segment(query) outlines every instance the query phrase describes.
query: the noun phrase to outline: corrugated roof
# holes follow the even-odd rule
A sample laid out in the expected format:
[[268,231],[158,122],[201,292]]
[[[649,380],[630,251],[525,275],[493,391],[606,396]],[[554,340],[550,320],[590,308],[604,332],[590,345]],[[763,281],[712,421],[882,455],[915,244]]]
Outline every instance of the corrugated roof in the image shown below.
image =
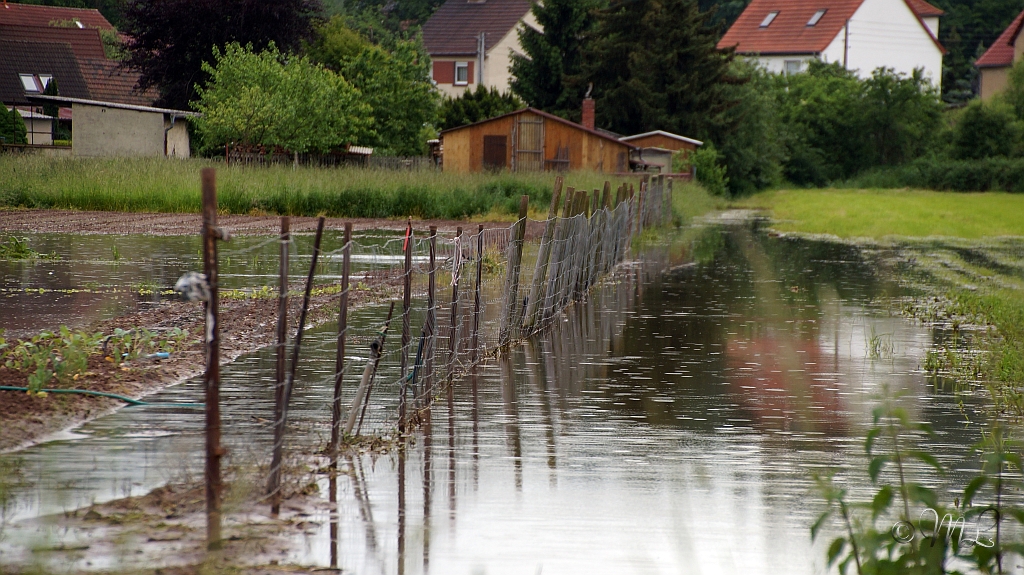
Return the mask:
[[0,23],[0,40],[8,40],[67,43],[71,46],[74,56],[79,59],[87,58],[106,59],[103,43],[98,30],[90,28],[85,29],[44,26],[33,26],[13,25]]
[[[824,51],[842,30],[848,20],[862,4],[864,0],[753,0],[717,44],[719,49],[735,47],[738,54],[817,54]],[[917,12],[915,5],[926,10],[939,10],[922,0],[903,0],[915,14],[922,28],[940,50],[945,51],[921,20],[922,14]],[[809,27],[808,23],[818,10],[826,10],[815,25]],[[767,27],[760,26],[771,12],[778,13]]]
[[474,123],[447,129],[440,132],[441,135],[451,132],[456,131],[483,124],[511,116],[529,112],[591,134],[601,138],[624,146],[631,149],[636,149],[637,147],[612,136],[595,129],[593,130],[576,123],[532,107],[527,107],[518,110],[483,120]]
[[652,131],[618,138],[622,141],[629,141],[655,135],[658,135],[681,141],[699,146],[703,146],[703,142],[698,140],[672,133],[660,130]]
[[149,90],[141,93],[134,91],[141,74],[120,68],[120,62],[106,59],[81,59],[78,64],[88,86],[91,98],[96,100],[143,106],[151,106],[158,96],[154,90]]
[[524,18],[533,6],[531,0],[489,0],[474,2],[463,0],[448,0],[438,9],[422,27],[423,40],[427,51],[431,56],[452,55],[468,55],[477,53],[478,38],[481,32],[485,33],[486,48],[488,52]]
[[154,107],[125,104],[116,102],[100,101],[92,99],[58,96],[35,95],[30,97],[37,106],[41,102],[52,102],[60,104],[77,104],[129,110],[154,113],[161,113],[178,117],[200,117],[203,115],[196,112]]
[[0,40],[0,102],[9,105],[29,105],[19,74],[51,75],[57,79],[59,89],[62,94],[71,97],[89,97],[88,88],[75,59],[70,45],[66,43],[31,42]]
[[49,26],[52,21],[78,20],[85,26],[111,30],[115,29],[97,9],[74,8],[10,3],[5,2],[0,7],[0,24],[5,24],[35,26]]
[[975,65],[980,68],[993,67],[1000,67],[1011,66],[1013,62],[1014,52],[1014,44],[1024,22],[1024,11],[1022,11],[1004,31],[1000,35],[984,54],[976,60]]

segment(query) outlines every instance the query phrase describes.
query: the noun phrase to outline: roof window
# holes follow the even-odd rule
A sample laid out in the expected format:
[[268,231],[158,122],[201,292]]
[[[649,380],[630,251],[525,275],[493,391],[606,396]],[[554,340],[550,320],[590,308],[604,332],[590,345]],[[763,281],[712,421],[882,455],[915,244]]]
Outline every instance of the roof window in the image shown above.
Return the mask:
[[760,28],[767,28],[779,14],[779,11],[773,11],[768,13],[768,14],[760,24]]
[[24,91],[27,93],[38,93],[42,91],[34,74],[19,74],[19,77],[23,86]]
[[815,26],[825,14],[827,11],[827,9],[818,9],[812,16],[807,23],[807,26]]

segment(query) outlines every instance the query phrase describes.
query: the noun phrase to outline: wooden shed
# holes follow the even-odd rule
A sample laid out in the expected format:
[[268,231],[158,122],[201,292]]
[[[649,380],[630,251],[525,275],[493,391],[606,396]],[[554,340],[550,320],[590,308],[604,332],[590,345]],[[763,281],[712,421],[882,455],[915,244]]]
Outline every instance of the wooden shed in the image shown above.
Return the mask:
[[639,134],[620,138],[620,140],[634,146],[642,148],[657,148],[674,151],[682,150],[686,150],[690,152],[695,151],[698,147],[703,145],[702,141],[659,130]]
[[507,169],[512,171],[571,170],[585,169],[608,173],[627,172],[630,167],[630,151],[635,147],[614,137],[533,108],[524,109],[475,123],[443,131],[440,136],[443,152],[443,170],[460,173]]

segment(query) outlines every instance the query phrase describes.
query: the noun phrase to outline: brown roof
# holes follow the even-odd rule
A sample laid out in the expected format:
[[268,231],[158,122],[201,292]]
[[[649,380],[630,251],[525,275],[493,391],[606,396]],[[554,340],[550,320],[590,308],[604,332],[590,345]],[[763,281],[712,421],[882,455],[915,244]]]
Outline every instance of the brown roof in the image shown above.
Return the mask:
[[[743,54],[815,54],[823,52],[842,30],[847,20],[859,9],[864,0],[753,0],[729,29],[717,45],[719,49],[735,47],[737,52]],[[941,50],[945,51],[921,20],[921,15],[916,11],[914,2],[934,8],[922,0],[904,0],[918,18],[921,27]],[[815,26],[809,26],[808,22],[815,13],[823,9],[827,10]],[[761,28],[761,24],[772,11],[778,13],[768,26]]]
[[471,2],[464,0],[448,0],[439,8],[422,27],[423,41],[428,53],[432,56],[476,54],[478,38],[481,32],[485,33],[486,48],[488,52],[522,20],[530,10],[532,5],[531,0],[490,0]]
[[0,7],[0,24],[6,24],[36,26],[49,26],[51,22],[58,21],[77,20],[87,27],[92,27],[110,30],[115,29],[98,10],[94,9],[60,7],[25,4],[17,4],[5,2]]
[[139,73],[121,69],[118,61],[103,59],[81,59],[78,64],[88,86],[91,99],[110,102],[143,106],[151,106],[158,96],[151,90],[140,94],[134,90],[139,80]]
[[447,129],[440,132],[442,136],[446,133],[456,131],[490,122],[510,116],[529,112],[585,132],[626,147],[632,149],[637,148],[634,145],[624,142],[613,136],[598,130],[586,128],[582,125],[532,107],[527,107],[518,110],[483,120],[474,123]]
[[86,29],[43,26],[31,26],[13,25],[0,23],[0,40],[11,40],[45,42],[56,42],[69,44],[75,57],[79,59],[88,58],[95,58],[102,59],[106,58],[102,40],[97,29]]
[[941,16],[945,14],[943,10],[930,4],[924,0],[907,0],[907,3],[914,12],[916,14],[920,17],[934,17]]
[[0,102],[9,105],[29,105],[19,74],[52,75],[57,81],[60,94],[70,97],[89,97],[89,91],[69,44],[0,40]]
[[1014,51],[1014,44],[1024,22],[1024,11],[1022,11],[1002,33],[981,57],[976,60],[975,65],[980,68],[995,67],[1005,67],[1013,65]]

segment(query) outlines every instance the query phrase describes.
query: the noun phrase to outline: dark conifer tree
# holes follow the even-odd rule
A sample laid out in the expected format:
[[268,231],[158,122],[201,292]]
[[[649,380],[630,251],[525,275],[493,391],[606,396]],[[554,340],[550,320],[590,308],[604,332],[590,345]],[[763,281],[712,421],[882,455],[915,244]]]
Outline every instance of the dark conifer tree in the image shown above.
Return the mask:
[[129,0],[125,7],[122,31],[129,37],[127,67],[140,71],[139,89],[154,87],[160,92],[159,105],[185,110],[195,97],[194,85],[204,83],[206,75],[202,70],[202,61],[211,61],[214,46],[222,48],[229,43],[251,44],[255,50],[261,50],[273,41],[283,53],[299,49],[303,41],[312,38],[314,25],[322,16],[322,3],[318,0]]
[[520,109],[524,107],[524,103],[517,97],[509,93],[500,93],[493,87],[488,89],[479,84],[475,91],[468,90],[461,96],[457,98],[447,98],[442,103],[440,113],[440,126],[442,130],[473,123]]
[[585,92],[566,84],[566,78],[580,74],[582,58],[582,44],[585,34],[591,30],[595,20],[594,11],[603,4],[602,0],[547,0],[542,3],[534,3],[532,10],[537,21],[543,28],[543,33],[527,25],[518,33],[525,55],[514,55],[511,70],[514,77],[511,85],[512,91],[531,106],[574,120],[580,120],[580,105]]

